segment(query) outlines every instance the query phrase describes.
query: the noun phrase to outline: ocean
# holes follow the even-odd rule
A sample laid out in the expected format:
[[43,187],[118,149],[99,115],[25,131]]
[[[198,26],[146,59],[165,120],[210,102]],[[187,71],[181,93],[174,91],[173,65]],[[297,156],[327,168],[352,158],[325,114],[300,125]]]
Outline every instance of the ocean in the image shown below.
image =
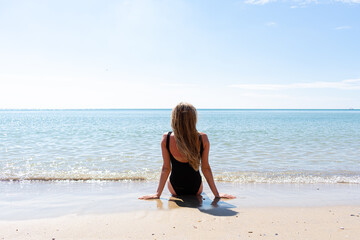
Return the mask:
[[[155,182],[159,179],[162,162],[160,143],[163,133],[171,131],[170,120],[171,110],[147,109],[126,109],[100,110],[0,110],[0,180],[28,182],[37,181],[136,181]],[[198,130],[207,134],[210,141],[210,163],[216,181],[238,183],[299,183],[304,184],[321,183],[334,184],[343,183],[360,184],[360,110],[270,110],[198,109]]]

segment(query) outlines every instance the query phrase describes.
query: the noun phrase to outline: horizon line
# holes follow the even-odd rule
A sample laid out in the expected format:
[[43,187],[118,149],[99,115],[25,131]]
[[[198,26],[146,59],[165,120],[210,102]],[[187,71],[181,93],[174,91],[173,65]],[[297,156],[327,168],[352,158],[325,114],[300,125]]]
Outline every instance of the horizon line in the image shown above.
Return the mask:
[[[80,111],[78,110],[86,111],[107,110],[107,111],[116,110],[172,110],[172,108],[0,108],[0,111]],[[195,108],[198,110],[342,110],[355,111],[359,111],[360,109],[350,108]]]

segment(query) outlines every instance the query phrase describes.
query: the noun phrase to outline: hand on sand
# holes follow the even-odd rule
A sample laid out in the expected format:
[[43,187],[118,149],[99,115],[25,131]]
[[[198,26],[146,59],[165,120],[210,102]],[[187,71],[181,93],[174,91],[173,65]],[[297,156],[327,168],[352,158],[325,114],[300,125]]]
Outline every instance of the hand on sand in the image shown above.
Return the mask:
[[160,197],[156,194],[150,194],[152,195],[147,195],[137,198],[143,200],[144,200],[159,199]]
[[231,199],[235,199],[236,197],[232,195],[228,194],[224,194],[220,193],[219,196],[220,198]]

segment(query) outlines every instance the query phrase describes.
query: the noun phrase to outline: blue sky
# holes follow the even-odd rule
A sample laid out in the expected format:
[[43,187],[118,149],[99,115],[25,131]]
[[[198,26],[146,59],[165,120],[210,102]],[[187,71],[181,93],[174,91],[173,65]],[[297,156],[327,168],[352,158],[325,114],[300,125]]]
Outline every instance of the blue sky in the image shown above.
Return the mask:
[[149,0],[119,1],[65,1],[10,1],[0,0],[0,108],[171,108],[181,101],[187,101],[200,108],[360,108],[360,0],[328,1],[297,0],[193,1],[153,1]]

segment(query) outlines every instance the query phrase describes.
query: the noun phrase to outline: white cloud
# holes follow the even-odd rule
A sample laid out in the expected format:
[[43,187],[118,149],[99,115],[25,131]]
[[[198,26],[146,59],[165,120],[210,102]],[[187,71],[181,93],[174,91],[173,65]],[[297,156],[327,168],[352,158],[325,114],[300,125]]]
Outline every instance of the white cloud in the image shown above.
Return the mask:
[[196,84],[192,84],[178,83],[165,83],[163,84],[162,85],[162,86],[171,87],[197,87],[200,85]]
[[55,76],[49,75],[45,76],[7,75],[0,74],[0,109],[58,109],[89,108],[124,108],[128,107],[151,108],[155,106],[164,107],[164,105],[160,100],[163,96],[163,90],[157,87],[155,81],[143,82],[139,80],[133,79],[126,75],[119,76],[115,79],[109,78],[85,77],[78,78],[66,76]]
[[242,97],[259,98],[270,98],[274,99],[278,98],[281,99],[290,97],[288,95],[278,94],[258,94],[260,93],[246,92],[248,93],[243,93],[238,95]]
[[[245,4],[262,5],[272,2],[288,2],[297,4],[302,5],[304,5],[312,3],[319,3],[319,1],[317,0],[245,0],[244,2]],[[334,0],[336,1],[351,4],[359,4],[360,2],[360,0]],[[325,0],[324,2],[332,3],[331,2],[333,1],[329,0]],[[296,8],[299,6],[294,5],[290,7],[292,8]]]
[[332,89],[351,90],[360,90],[360,79],[348,79],[350,80],[345,80],[337,82],[318,82],[304,83],[282,84],[237,84],[231,85],[228,87],[237,88],[251,90],[273,90],[296,89],[319,89],[328,88]]
[[272,2],[275,0],[245,0],[245,3],[248,4],[258,5],[262,5],[266,4],[270,2]]
[[360,3],[360,0],[337,0],[335,1],[346,3]]
[[336,30],[343,30],[350,29],[353,27],[349,26],[339,26],[334,29]]
[[271,27],[275,26],[278,24],[275,22],[268,22],[264,25]]

